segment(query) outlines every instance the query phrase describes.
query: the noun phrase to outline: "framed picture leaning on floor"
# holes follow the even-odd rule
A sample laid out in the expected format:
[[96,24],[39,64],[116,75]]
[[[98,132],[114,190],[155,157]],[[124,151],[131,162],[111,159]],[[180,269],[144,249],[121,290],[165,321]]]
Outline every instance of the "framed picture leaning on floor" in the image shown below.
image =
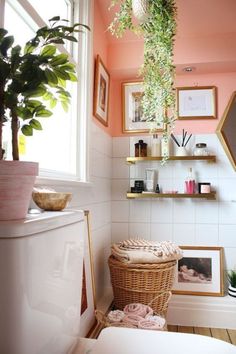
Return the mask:
[[183,251],[183,258],[177,262],[174,286],[172,292],[175,294],[197,295],[212,296],[224,296],[223,264],[223,247],[205,247],[183,246],[179,246]]

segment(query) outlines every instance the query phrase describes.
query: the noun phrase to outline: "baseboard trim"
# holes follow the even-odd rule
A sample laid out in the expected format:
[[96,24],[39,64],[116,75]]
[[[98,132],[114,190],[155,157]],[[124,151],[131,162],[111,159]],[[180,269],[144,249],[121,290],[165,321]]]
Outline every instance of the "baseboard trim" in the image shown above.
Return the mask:
[[192,296],[184,295],[173,295],[169,305],[167,316],[167,320],[168,324],[176,325],[201,327],[220,328],[236,329],[236,300],[228,295],[223,297]]

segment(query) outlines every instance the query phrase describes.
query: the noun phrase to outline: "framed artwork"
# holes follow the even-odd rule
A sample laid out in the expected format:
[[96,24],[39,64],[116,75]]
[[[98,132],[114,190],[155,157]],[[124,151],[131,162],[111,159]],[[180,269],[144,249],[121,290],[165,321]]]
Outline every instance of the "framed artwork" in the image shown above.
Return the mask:
[[216,132],[217,135],[224,149],[226,154],[234,169],[236,172],[236,138],[235,140],[236,132],[236,122],[235,118],[236,110],[236,91],[234,92],[233,92],[229,101],[229,102],[226,107],[223,115],[217,127]]
[[224,296],[223,265],[223,247],[204,247],[182,246],[180,247],[183,251],[183,258],[177,262],[174,286],[172,292],[175,294],[197,295],[214,296]]
[[93,113],[94,115],[103,125],[108,126],[108,114],[109,94],[110,76],[101,59],[99,55],[97,55],[95,67],[95,75],[94,92]]
[[180,87],[176,88],[177,100],[177,105],[178,119],[217,119],[216,98],[216,87],[212,86],[206,86],[204,87]]
[[[123,82],[122,85],[122,104],[123,126],[123,133],[149,133],[151,126],[151,122],[146,120],[143,114],[142,106],[143,88],[142,82]],[[163,124],[159,124],[161,126],[157,127],[157,131],[163,131]]]
[[84,250],[83,273],[82,289],[81,306],[80,329],[80,336],[85,337],[91,329],[95,326],[96,322],[95,315],[96,304],[95,283],[94,279],[93,258],[92,253],[91,240],[89,220],[89,211],[84,211],[87,230],[86,229],[84,244]]

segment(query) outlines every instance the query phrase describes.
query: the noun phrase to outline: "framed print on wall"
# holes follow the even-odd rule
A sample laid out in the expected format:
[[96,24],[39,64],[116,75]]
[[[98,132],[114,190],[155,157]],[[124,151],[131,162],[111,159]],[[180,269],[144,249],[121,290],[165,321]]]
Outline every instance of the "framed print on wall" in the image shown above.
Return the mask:
[[[122,85],[122,104],[123,126],[123,133],[149,133],[152,124],[149,120],[148,122],[143,115],[142,104],[143,91],[144,91],[143,87],[142,82],[123,82]],[[157,127],[156,131],[163,131],[163,125],[164,124],[160,123],[159,127]]]
[[183,251],[183,258],[177,261],[175,280],[173,288],[173,294],[192,295],[219,296],[224,296],[223,265],[223,247],[203,247],[183,246],[179,246]]
[[103,125],[108,126],[108,114],[109,94],[110,78],[109,74],[102,61],[99,55],[97,55],[95,69],[95,77],[94,90],[93,113],[94,115]]
[[177,87],[176,89],[177,101],[177,105],[178,119],[217,119],[216,98],[216,87],[212,86],[203,86],[201,87]]

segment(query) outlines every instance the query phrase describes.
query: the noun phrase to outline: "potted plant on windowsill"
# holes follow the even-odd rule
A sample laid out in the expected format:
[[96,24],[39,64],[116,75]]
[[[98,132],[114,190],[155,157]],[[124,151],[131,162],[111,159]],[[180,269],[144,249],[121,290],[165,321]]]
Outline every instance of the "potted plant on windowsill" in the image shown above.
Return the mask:
[[[66,20],[61,20],[58,15],[49,20],[50,25],[40,28],[36,33],[35,37],[26,43],[23,49],[18,45],[14,45],[14,36],[9,36],[6,29],[0,28],[0,220],[22,219],[26,215],[35,178],[38,173],[38,163],[19,161],[18,140],[19,129],[26,136],[33,135],[33,129],[42,130],[40,117],[51,117],[51,111],[59,101],[65,111],[70,101],[70,94],[66,89],[66,81],[77,81],[75,65],[70,62],[67,54],[58,52],[57,45],[63,44],[67,41],[78,42],[73,33],[81,31],[81,26],[88,29],[87,25],[76,24],[72,26],[67,25]],[[10,121],[12,137],[12,155],[13,161],[4,161],[3,138],[3,129],[5,121]]]
[[235,270],[231,270],[227,273],[228,277],[229,284],[228,289],[228,294],[233,297],[236,298],[236,272]]

